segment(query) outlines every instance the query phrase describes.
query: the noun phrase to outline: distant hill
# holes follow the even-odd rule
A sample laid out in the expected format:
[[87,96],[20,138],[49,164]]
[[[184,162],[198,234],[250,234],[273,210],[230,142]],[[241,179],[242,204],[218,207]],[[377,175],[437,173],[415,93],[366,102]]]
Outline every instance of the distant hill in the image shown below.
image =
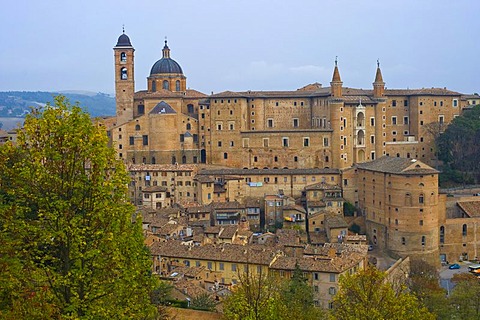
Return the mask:
[[80,106],[86,110],[92,117],[105,116],[110,116],[115,115],[115,98],[103,93],[97,93],[77,91],[61,92],[42,92],[20,91],[11,91],[7,92],[0,92],[0,117],[23,117],[30,111],[30,107],[35,107],[44,105],[48,102],[53,103],[53,97],[60,94],[66,96],[72,104],[78,102]]

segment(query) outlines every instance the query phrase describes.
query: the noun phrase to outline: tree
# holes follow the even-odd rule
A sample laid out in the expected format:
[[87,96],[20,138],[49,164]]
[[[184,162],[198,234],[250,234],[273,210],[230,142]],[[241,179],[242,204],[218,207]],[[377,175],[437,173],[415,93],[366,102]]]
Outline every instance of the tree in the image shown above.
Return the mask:
[[274,320],[281,319],[282,311],[286,310],[280,303],[280,293],[278,283],[275,282],[273,277],[268,277],[261,273],[255,274],[248,271],[239,275],[239,285],[233,288],[232,294],[225,299],[223,308],[225,320]]
[[341,276],[339,285],[340,287],[339,291],[333,300],[334,308],[332,311],[332,319],[337,319],[341,320],[348,319],[367,319],[371,320],[390,319],[413,319],[434,319],[435,317],[419,302],[415,296],[403,290],[395,291],[390,284],[386,280],[386,274],[372,267],[369,267],[353,275],[347,274]]
[[446,296],[446,292],[439,284],[440,278],[437,269],[433,266],[420,260],[412,260],[410,264],[410,269],[408,287],[412,293],[416,296],[418,300],[426,306],[428,310],[436,315],[437,319],[450,319],[452,312]]
[[122,163],[116,160],[114,151],[107,146],[108,139],[101,125],[92,122],[89,116],[78,105],[72,106],[63,96],[57,96],[53,106],[48,105],[43,109],[34,109],[26,118],[23,130],[19,132],[17,144],[7,144],[0,149],[0,224],[2,231],[0,238],[0,265],[2,269],[0,276],[0,318],[63,318],[67,319],[88,318],[142,319],[155,316],[155,308],[150,301],[150,294],[157,283],[151,275],[149,253],[143,243],[141,223],[132,220],[134,209],[127,197],[128,176]]
[[454,281],[458,283],[453,290],[451,295],[449,299],[452,307],[455,312],[452,313],[452,317],[449,319],[480,319],[480,281],[474,276],[470,276],[468,275],[463,277],[457,277]]
[[205,293],[197,296],[192,299],[190,307],[193,309],[200,310],[211,311],[215,311],[215,309],[217,302],[213,299],[211,295],[207,293]]
[[480,171],[480,149],[477,142],[480,137],[480,106],[476,106],[467,111],[462,115],[454,119],[442,134],[439,135],[436,142],[438,149],[439,159],[443,161],[445,166],[445,171],[449,172],[454,175],[457,172],[461,172],[463,181],[471,182],[473,180],[478,180],[478,176]]
[[283,314],[282,319],[302,319],[306,320],[311,319],[321,319],[324,315],[323,309],[318,308],[314,306],[314,299],[313,288],[307,284],[307,279],[297,263],[293,272],[292,278],[283,284],[280,296],[282,305],[287,306],[286,310]]

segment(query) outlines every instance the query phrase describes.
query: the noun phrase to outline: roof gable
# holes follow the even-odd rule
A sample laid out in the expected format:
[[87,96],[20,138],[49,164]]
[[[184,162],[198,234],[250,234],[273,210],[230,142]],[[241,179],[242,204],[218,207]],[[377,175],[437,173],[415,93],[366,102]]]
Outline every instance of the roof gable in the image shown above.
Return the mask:
[[175,114],[177,113],[169,104],[164,101],[161,101],[151,110],[149,114]]

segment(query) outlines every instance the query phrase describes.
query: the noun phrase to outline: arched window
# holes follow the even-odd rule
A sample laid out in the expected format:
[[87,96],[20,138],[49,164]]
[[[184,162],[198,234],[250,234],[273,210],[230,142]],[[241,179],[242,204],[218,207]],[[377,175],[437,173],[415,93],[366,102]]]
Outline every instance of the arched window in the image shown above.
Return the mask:
[[463,224],[462,229],[462,236],[465,236],[463,237],[467,236],[467,224]]
[[418,199],[419,203],[420,204],[424,204],[424,197],[423,193],[419,195],[419,201]]
[[152,157],[151,162],[152,164],[156,164],[156,158],[154,157]]
[[444,243],[445,233],[445,228],[446,227],[442,226],[441,225],[439,234],[440,238],[440,243],[442,244]]
[[169,82],[166,80],[164,80],[163,83],[163,89],[169,90]]
[[191,125],[192,124],[188,123],[186,125],[186,130],[191,130]]
[[121,79],[123,80],[127,80],[128,78],[127,71],[127,67],[126,69],[125,67],[121,69]]
[[146,157],[143,157],[142,160],[142,164],[146,164]]
[[152,92],[156,92],[156,82],[154,79],[152,82]]
[[126,62],[127,60],[127,56],[125,52],[121,52],[120,57],[121,62]]
[[138,131],[140,130],[140,125],[138,124],[136,125],[135,126],[135,130]]
[[180,91],[180,82],[178,79],[176,82],[176,91]]
[[405,198],[405,205],[408,206],[412,206],[412,200],[411,195],[410,193],[406,193]]
[[187,160],[186,156],[184,156],[186,155],[182,156],[182,163],[185,164],[186,164]]

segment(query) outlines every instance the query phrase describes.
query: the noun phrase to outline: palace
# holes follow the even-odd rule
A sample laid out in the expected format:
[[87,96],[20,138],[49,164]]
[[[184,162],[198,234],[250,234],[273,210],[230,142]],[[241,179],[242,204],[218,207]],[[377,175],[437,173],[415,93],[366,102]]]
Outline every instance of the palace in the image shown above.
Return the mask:
[[[315,214],[323,222],[324,212],[333,211],[327,206],[333,201],[327,197],[317,198],[317,194],[335,194],[342,199],[333,199],[334,203],[351,202],[365,218],[367,235],[373,244],[399,257],[411,256],[425,258],[434,263],[457,255],[476,255],[477,242],[470,248],[460,244],[470,236],[473,218],[471,206],[456,214],[446,210],[446,195],[439,194],[433,142],[436,136],[475,99],[444,88],[400,89],[386,89],[379,62],[371,76],[374,80],[370,90],[344,87],[336,60],[329,88],[315,82],[293,91],[229,91],[208,95],[188,88],[187,79],[180,65],[172,57],[166,40],[160,59],[154,63],[147,78],[147,90],[135,92],[134,71],[134,48],[129,37],[123,32],[114,48],[116,117],[105,121],[115,153],[129,166],[132,175],[131,194],[135,204],[145,203],[154,209],[186,201],[208,206],[213,201],[246,203],[256,197],[266,201],[266,196],[290,197],[297,200],[303,197],[306,211],[306,227],[308,232],[308,216]],[[234,213],[236,218],[227,223],[237,223],[242,215]],[[265,225],[273,225],[276,221],[265,221]],[[449,244],[447,237],[457,240]],[[255,217],[256,225],[262,219]],[[454,220],[455,215],[463,219]],[[457,231],[464,235],[457,237]]]

